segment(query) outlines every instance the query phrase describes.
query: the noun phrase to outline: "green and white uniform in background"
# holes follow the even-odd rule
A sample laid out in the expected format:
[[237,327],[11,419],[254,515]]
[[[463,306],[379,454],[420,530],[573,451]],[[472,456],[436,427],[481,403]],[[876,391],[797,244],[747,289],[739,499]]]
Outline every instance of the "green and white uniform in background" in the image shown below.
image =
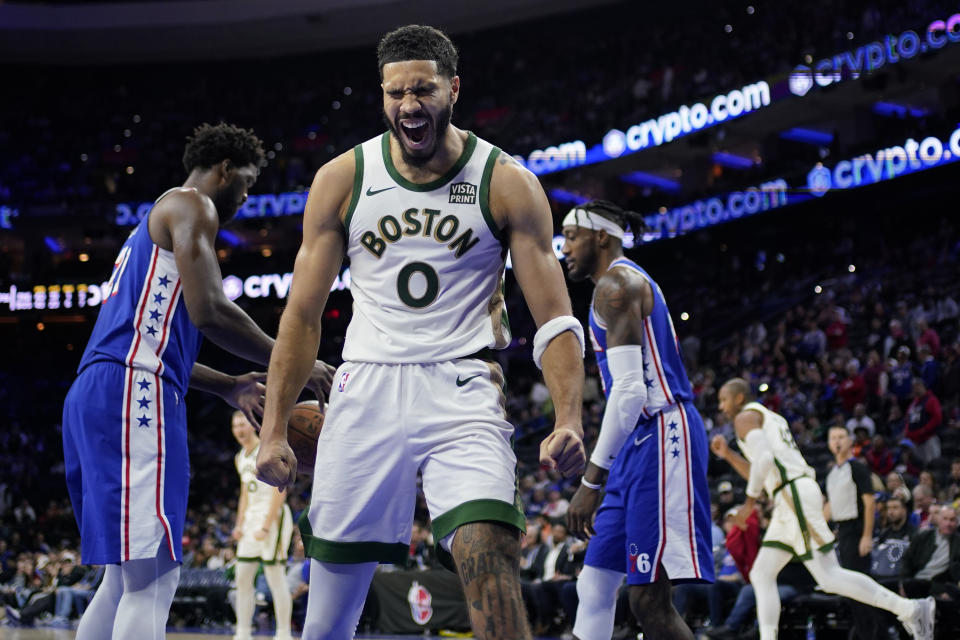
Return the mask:
[[238,541],[237,556],[238,561],[252,561],[270,563],[277,562],[286,563],[293,531],[292,513],[284,500],[281,511],[274,520],[263,540],[257,540],[253,535],[262,528],[269,513],[270,505],[275,488],[257,479],[256,474],[256,461],[259,450],[259,444],[249,455],[242,449],[235,455],[235,465],[241,482],[247,489],[247,503],[244,516],[242,538]]
[[[774,463],[763,483],[765,491],[773,500],[774,508],[762,545],[786,549],[805,561],[811,558],[813,549],[828,550],[834,545],[834,537],[823,516],[823,496],[817,483],[815,470],[807,464],[799,450],[786,420],[780,415],[754,401],[745,405],[740,411],[755,411],[761,415],[763,435],[771,447]],[[745,458],[753,464],[763,452],[750,450],[750,446],[738,437],[737,442]]]

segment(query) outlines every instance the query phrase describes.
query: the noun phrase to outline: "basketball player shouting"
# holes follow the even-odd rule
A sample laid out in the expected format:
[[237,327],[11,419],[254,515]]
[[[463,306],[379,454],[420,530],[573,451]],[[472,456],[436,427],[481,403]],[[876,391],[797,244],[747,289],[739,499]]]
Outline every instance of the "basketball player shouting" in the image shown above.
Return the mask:
[[[265,365],[273,343],[241,309],[225,297],[214,245],[219,226],[233,218],[255,181],[264,156],[260,141],[252,132],[225,124],[199,126],[187,145],[182,162],[189,175],[183,186],[166,191],[126,240],[117,259],[99,315],[64,405],[63,432],[66,480],[80,532],[82,564],[107,566],[103,580],[76,630],[79,640],[163,639],[166,622],[178,582],[189,479],[185,400],[187,386],[218,394],[254,422],[260,409],[263,373],[232,377],[196,363],[202,333],[227,351]],[[318,394],[329,387],[332,372],[326,364],[312,361],[308,366],[311,388]]]
[[352,639],[377,562],[401,562],[408,553],[416,491],[416,473],[421,470],[435,538],[453,557],[463,585],[476,637],[530,639],[519,586],[519,534],[525,523],[515,489],[515,456],[511,446],[512,426],[505,420],[502,371],[488,353],[511,342],[502,293],[506,249],[512,250],[514,272],[539,329],[534,340],[534,360],[542,369],[556,408],[556,428],[541,444],[541,461],[568,475],[581,471],[585,460],[581,426],[583,331],[571,312],[560,266],[553,252],[551,211],[538,180],[498,148],[449,123],[460,88],[455,47],[442,32],[427,26],[405,26],[384,36],[378,48],[384,115],[389,130],[331,161],[318,171],[309,195],[290,300],[281,320],[278,342],[271,359],[258,472],[260,478],[281,488],[294,482],[297,463],[286,441],[286,423],[319,342],[321,315],[344,253],[350,258],[354,311],[318,445],[311,506],[300,526],[312,569],[304,638]]
[[276,627],[275,640],[292,640],[291,627],[292,599],[285,578],[286,562],[293,530],[292,514],[285,500],[287,494],[258,480],[256,476],[256,457],[261,444],[253,425],[238,411],[232,415],[231,426],[233,436],[242,447],[235,457],[235,464],[241,483],[241,491],[233,537],[238,541],[236,553],[236,626],[234,640],[252,640],[252,620],[255,602],[255,580],[258,568],[261,564],[273,599]]
[[[671,581],[714,581],[709,494],[706,475],[708,456],[706,433],[700,416],[692,404],[693,393],[679,353],[675,331],[661,290],[644,270],[623,256],[622,240],[628,223],[637,234],[644,226],[638,215],[599,199],[573,208],[563,220],[564,254],[570,279],[577,281],[589,278],[597,285],[590,311],[590,332],[607,399],[598,440],[577,493],[572,500],[567,515],[571,530],[591,537],[577,589],[579,600],[574,635],[581,640],[608,640],[612,634],[617,592],[626,572],[631,609],[649,638],[693,639],[693,635],[672,604]],[[599,505],[604,482],[605,494]]]
[[793,559],[800,559],[823,591],[840,595],[894,613],[914,639],[932,640],[934,624],[934,599],[908,600],[882,587],[865,574],[841,568],[833,551],[834,537],[823,516],[823,496],[815,479],[815,472],[802,457],[787,422],[782,416],[751,400],[749,385],[742,378],[733,378],[723,385],[719,393],[720,410],[734,423],[738,445],[744,457],[729,449],[724,436],[714,436],[710,449],[719,457],[727,461],[747,482],[747,499],[734,517],[741,529],[763,490],[774,500],[774,509],[758,555],[750,572],[750,579],[755,591],[760,640],[776,640],[781,606],[775,580],[782,568]]

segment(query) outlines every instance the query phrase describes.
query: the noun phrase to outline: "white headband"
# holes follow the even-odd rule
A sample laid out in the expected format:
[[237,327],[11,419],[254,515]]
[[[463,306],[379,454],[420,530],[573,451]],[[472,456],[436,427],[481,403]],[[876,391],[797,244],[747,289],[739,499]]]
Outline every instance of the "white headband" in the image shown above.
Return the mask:
[[[594,214],[587,210],[582,208],[575,208],[570,210],[563,220],[562,226],[576,226],[596,231],[602,229],[609,235],[622,240],[626,231],[618,225],[604,217]],[[589,221],[589,225],[583,223]]]

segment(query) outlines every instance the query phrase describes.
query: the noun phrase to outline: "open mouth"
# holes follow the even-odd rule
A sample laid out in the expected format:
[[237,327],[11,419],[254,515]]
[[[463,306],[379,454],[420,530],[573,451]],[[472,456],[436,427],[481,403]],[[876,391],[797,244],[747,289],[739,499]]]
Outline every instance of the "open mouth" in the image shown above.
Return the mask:
[[407,118],[400,121],[400,125],[399,129],[402,133],[409,147],[416,149],[422,149],[426,146],[429,129],[429,121],[425,118]]

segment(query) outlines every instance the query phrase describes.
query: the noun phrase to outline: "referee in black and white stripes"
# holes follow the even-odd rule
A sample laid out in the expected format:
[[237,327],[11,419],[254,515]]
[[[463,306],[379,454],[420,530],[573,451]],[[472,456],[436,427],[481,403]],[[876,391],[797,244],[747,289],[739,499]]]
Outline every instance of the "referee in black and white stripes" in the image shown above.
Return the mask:
[[[838,529],[837,541],[840,564],[845,568],[869,575],[875,514],[875,500],[869,467],[851,456],[852,441],[846,428],[842,426],[832,426],[828,432],[828,445],[835,458],[835,464],[828,474],[826,480],[827,503],[824,507],[824,517],[837,523]],[[857,637],[863,640],[872,640],[880,638],[877,612],[869,606],[851,600],[851,608]]]

